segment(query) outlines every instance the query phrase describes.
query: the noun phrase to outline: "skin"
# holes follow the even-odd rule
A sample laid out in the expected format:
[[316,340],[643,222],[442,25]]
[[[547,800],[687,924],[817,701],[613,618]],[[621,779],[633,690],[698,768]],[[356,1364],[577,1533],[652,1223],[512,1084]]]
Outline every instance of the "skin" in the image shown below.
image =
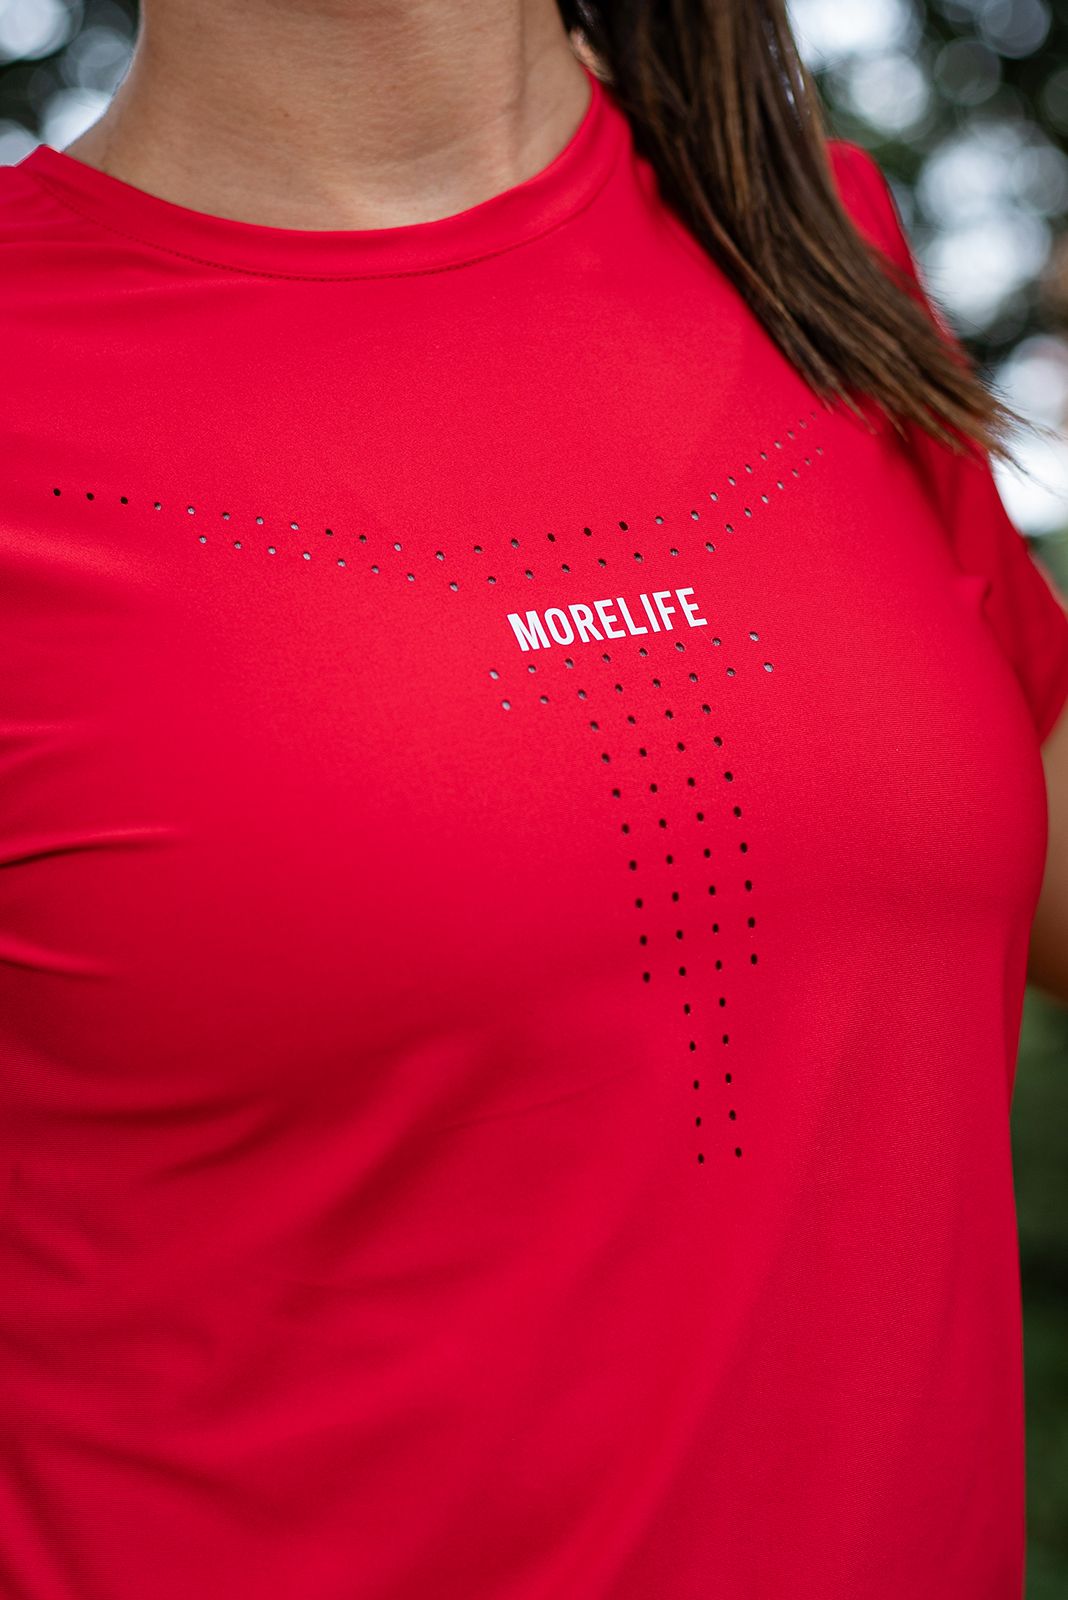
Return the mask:
[[233,220],[301,229],[358,229],[408,225],[455,214],[521,182],[548,165],[575,131],[588,104],[589,86],[552,0],[348,0],[144,0],[138,38],[129,70],[101,118],[66,148],[66,154],[169,201]]
[[[589,88],[552,0],[357,0],[144,0],[132,66],[101,118],[65,150],[87,164],[174,203],[229,219],[290,228],[349,229],[401,226],[457,213],[527,179],[549,163],[575,131],[587,106]],[[1050,809],[1047,863],[1031,939],[1028,976],[1044,993],[1068,1005],[1068,710],[1041,747]]]

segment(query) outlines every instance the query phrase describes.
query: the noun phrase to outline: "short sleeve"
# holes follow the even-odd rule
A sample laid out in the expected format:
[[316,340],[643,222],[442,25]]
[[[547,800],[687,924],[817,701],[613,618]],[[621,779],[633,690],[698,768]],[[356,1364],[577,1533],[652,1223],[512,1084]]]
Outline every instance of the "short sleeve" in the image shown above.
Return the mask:
[[[965,453],[959,455],[915,424],[908,424],[909,445],[928,492],[933,496],[960,569],[984,579],[983,612],[1024,691],[1040,744],[1051,731],[1068,699],[1068,600],[1009,517],[994,478],[988,455],[971,441],[965,440]],[[891,188],[875,160],[858,145],[832,139],[828,148],[841,201],[862,235],[879,247],[898,280],[926,309],[950,345],[965,359],[963,347],[923,286]]]

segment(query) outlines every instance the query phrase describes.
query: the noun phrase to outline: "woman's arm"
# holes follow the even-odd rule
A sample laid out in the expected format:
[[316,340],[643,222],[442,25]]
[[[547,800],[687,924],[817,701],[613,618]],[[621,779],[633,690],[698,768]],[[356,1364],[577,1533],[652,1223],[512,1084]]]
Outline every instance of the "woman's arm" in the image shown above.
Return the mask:
[[1041,747],[1048,794],[1049,832],[1046,866],[1032,933],[1028,969],[1029,980],[1049,995],[1068,1005],[1068,709],[1067,705]]

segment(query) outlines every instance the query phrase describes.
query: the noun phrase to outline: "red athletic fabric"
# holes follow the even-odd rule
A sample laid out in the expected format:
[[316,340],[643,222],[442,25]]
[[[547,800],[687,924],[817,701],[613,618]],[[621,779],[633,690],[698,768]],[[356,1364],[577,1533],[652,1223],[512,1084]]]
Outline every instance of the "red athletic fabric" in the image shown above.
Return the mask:
[[[1001,509],[991,479],[821,405],[662,202],[615,103],[593,80],[586,117],[556,161],[526,183],[447,220],[365,233],[267,229],[180,209],[41,146],[0,178],[4,447],[0,556],[0,1005],[2,1088],[0,1590],[20,1600],[1018,1600],[1023,1544],[1021,1327],[1008,1117],[1028,940],[1047,839],[1039,743],[1068,695],[1068,613]],[[905,248],[882,176],[859,149],[835,145],[836,173],[859,223],[892,254]]]

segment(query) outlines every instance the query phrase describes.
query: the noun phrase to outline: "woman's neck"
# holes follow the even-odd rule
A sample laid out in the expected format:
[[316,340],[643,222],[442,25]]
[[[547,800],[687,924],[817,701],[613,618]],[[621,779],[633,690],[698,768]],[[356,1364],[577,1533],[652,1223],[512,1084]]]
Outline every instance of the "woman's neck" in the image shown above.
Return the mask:
[[553,0],[353,0],[246,0],[236,6],[214,0],[143,0],[140,32],[129,70],[101,119],[65,149],[69,156],[174,203],[240,221],[299,229],[394,227],[436,219],[468,208],[526,179],[549,164],[579,125],[590,90]]

